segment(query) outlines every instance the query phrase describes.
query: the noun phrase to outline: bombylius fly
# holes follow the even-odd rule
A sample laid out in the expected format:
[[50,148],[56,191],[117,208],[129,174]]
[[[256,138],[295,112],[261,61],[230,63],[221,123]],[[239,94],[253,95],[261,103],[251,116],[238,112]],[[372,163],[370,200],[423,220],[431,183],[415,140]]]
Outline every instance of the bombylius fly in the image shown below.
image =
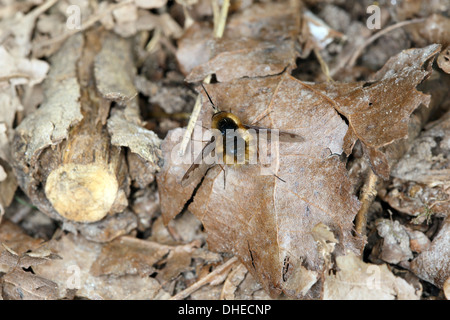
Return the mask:
[[[242,123],[238,116],[232,113],[219,110],[212,100],[205,87],[201,84],[214,110],[211,121],[211,129],[218,133],[211,138],[203,148],[197,158],[184,175],[181,180],[181,184],[183,188],[199,177],[203,177],[209,169],[217,164],[225,171],[220,162],[212,163],[204,161],[213,151],[223,159],[223,163],[227,165],[236,166],[243,164],[249,164],[252,154],[254,154],[255,138],[260,139],[259,135],[263,132],[267,135],[277,134],[280,142],[301,142],[305,140],[297,134],[290,133],[268,128],[257,126]],[[273,173],[273,175],[282,181],[282,179]]]

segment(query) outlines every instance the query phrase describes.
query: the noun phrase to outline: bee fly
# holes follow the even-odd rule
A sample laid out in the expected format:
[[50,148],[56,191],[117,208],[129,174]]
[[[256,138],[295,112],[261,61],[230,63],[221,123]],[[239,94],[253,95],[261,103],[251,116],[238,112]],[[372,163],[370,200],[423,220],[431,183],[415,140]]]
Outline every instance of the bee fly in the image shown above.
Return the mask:
[[[181,184],[184,188],[197,178],[205,175],[208,170],[215,165],[219,164],[225,172],[225,170],[220,163],[211,163],[204,161],[214,150],[217,155],[221,154],[223,159],[223,163],[229,165],[238,166],[242,164],[249,164],[252,155],[254,151],[252,147],[255,146],[255,136],[249,132],[251,131],[256,134],[257,139],[264,130],[267,135],[274,134],[278,134],[279,142],[301,142],[304,140],[301,136],[291,133],[279,131],[274,132],[268,128],[245,124],[234,114],[230,112],[221,111],[217,108],[202,83],[201,84],[214,110],[211,121],[211,129],[219,134],[213,135],[210,141],[208,141],[197,158],[184,175],[181,180]],[[283,182],[285,181],[274,174],[272,174]]]

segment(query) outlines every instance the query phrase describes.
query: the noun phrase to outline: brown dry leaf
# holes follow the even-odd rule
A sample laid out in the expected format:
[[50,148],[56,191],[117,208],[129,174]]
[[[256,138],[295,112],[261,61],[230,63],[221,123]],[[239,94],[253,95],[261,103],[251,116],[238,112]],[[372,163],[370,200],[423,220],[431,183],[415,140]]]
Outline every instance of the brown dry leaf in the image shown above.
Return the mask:
[[[0,252],[5,258],[13,256],[10,263],[5,264],[0,262],[0,272],[7,272],[14,264],[17,260],[16,256],[20,255],[24,253],[29,250],[35,250],[43,243],[44,239],[33,238],[27,235],[20,227],[13,223],[8,220],[3,220],[0,225],[0,242],[7,246],[0,246]],[[11,251],[16,253],[15,255],[8,251],[6,248],[9,248]],[[6,251],[8,253],[3,253]]]
[[336,110],[347,118],[350,127],[345,138],[345,152],[349,155],[356,141],[360,140],[374,172],[385,180],[389,180],[390,172],[389,160],[384,153],[383,148],[397,140],[407,137],[409,119],[412,112],[422,104],[428,106],[431,97],[416,90],[416,86],[429,77],[432,71],[431,67],[433,59],[440,51],[440,45],[431,45],[421,49],[408,49],[389,59],[382,69],[373,75],[371,82],[347,84],[330,84],[325,86],[323,93],[334,100]]
[[[61,299],[70,296],[71,292],[75,291],[76,296],[91,299],[152,299],[163,298],[167,299],[170,296],[162,290],[158,281],[151,277],[141,277],[138,270],[134,269],[129,269],[125,270],[117,264],[110,267],[118,271],[118,275],[112,274],[95,276],[92,269],[101,269],[97,261],[104,261],[105,257],[102,256],[103,244],[88,241],[82,237],[71,234],[67,234],[56,240],[49,241],[49,248],[53,251],[57,252],[62,258],[61,260],[54,260],[44,265],[40,265],[33,268],[35,274],[58,283],[59,291],[57,298]],[[123,257],[121,257],[121,263],[123,263]],[[141,253],[140,257],[145,260]],[[104,268],[109,267],[106,264]],[[97,263],[97,267],[93,266]]]
[[53,300],[57,299],[58,288],[57,284],[47,279],[35,275],[30,272],[26,272],[20,269],[17,269],[7,274],[3,277],[3,299],[8,300]]
[[1,288],[3,299],[25,300],[34,299],[56,299],[57,295],[57,285],[53,282],[28,272],[23,271],[21,268],[35,267],[51,261],[59,257],[42,245],[43,239],[35,239],[29,236],[19,227],[8,220],[4,220],[0,225],[0,272],[5,273],[2,277],[3,288]]
[[434,238],[429,249],[418,255],[411,263],[411,271],[415,273],[418,277],[431,283],[442,289],[446,280],[450,277],[450,216],[448,216],[437,234]]
[[140,275],[141,277],[148,276],[156,270],[153,265],[159,261],[170,252],[171,248],[168,246],[162,245],[155,242],[145,241],[129,237],[121,237],[105,245],[102,249],[101,253],[91,267],[91,274],[94,276],[100,276],[104,275],[121,276],[131,274]]
[[360,258],[350,252],[343,256],[337,257],[337,266],[339,269],[336,273],[327,276],[324,283],[324,291],[323,298],[331,300],[391,300],[395,299],[402,300],[416,300],[420,299],[421,291],[417,292],[414,287],[403,279],[394,276],[385,264],[381,265],[368,264],[363,262]]
[[[225,189],[223,181],[223,174],[218,167],[208,173],[189,208],[202,222],[208,233],[208,244],[212,250],[230,252],[238,255],[246,266],[271,294],[275,296],[283,291],[294,297],[304,296],[321,277],[323,270],[323,257],[318,253],[316,241],[310,231],[321,222],[327,225],[339,240],[339,248],[347,247],[359,252],[362,242],[351,235],[352,221],[359,207],[358,201],[351,193],[351,189],[344,165],[338,158],[329,155],[342,153],[343,138],[347,130],[346,124],[334,110],[330,101],[311,87],[287,75],[278,76],[259,79],[246,79],[226,84],[210,85],[207,89],[217,105],[224,110],[230,109],[246,123],[251,123],[267,114],[261,125],[300,134],[308,143],[298,144],[280,144],[280,161],[269,175],[260,175],[260,168],[249,166],[236,170],[229,170]],[[163,215],[166,222],[179,213],[189,198],[195,185],[182,189],[176,185],[189,165],[174,165],[170,163],[170,154],[177,154],[175,142],[168,140],[168,144],[163,144],[163,151],[167,154],[166,162],[158,179]],[[308,271],[303,287],[297,287],[298,271],[303,268]],[[203,124],[208,125],[212,109],[206,102],[203,108]],[[284,179],[286,184],[274,177],[272,173]],[[297,219],[299,215],[306,218]],[[317,292],[308,295],[314,296]]]
[[212,35],[213,31],[203,24],[194,24],[185,34],[179,42],[177,53],[177,58],[181,66],[181,70],[187,74],[186,81],[193,82],[202,80],[209,74],[215,73],[218,81],[222,82],[240,78],[247,76],[252,77],[278,74],[287,68],[291,69],[295,67],[295,60],[298,55],[295,46],[296,38],[300,31],[300,7],[288,2],[270,3],[255,4],[230,17],[223,38],[215,40]]
[[[216,106],[223,110],[230,110],[245,123],[265,126],[299,134],[305,139],[305,143],[279,144],[279,157],[268,175],[262,175],[259,166],[244,166],[237,169],[228,170],[225,189],[223,173],[218,166],[208,171],[200,186],[196,189],[197,182],[184,188],[179,187],[179,181],[189,166],[191,154],[182,159],[176,157],[181,129],[172,131],[161,147],[166,160],[158,181],[163,217],[165,224],[186,207],[201,220],[208,234],[208,244],[212,250],[236,254],[269,293],[274,297],[282,291],[293,297],[319,297],[322,275],[329,267],[330,255],[337,256],[345,248],[358,253],[362,246],[362,241],[351,234],[353,218],[359,208],[359,203],[354,195],[344,164],[336,156],[346,151],[349,155],[356,140],[361,140],[375,172],[387,179],[389,175],[388,161],[381,148],[406,136],[410,114],[422,103],[427,104],[430,98],[414,88],[431,73],[430,69],[423,70],[423,66],[439,52],[439,45],[434,45],[423,49],[408,50],[391,59],[376,75],[376,81],[369,83],[349,83],[317,84],[303,83],[285,73],[281,76],[236,80],[232,82],[206,86]],[[336,241],[336,248],[325,246],[313,236],[313,229],[321,224],[330,229]],[[205,95],[199,128],[210,125],[212,109]],[[349,131],[339,113],[347,118],[350,124]],[[325,238],[324,242],[331,245],[330,238]],[[287,182],[279,181],[274,174]]]
[[62,258],[47,249],[43,247],[38,248],[34,251],[26,250],[28,251],[19,255],[18,253],[9,248],[6,244],[2,243],[2,245],[5,250],[1,251],[0,258],[0,264],[5,264],[12,268],[20,267],[21,268],[27,268],[41,264],[54,259],[59,259]]

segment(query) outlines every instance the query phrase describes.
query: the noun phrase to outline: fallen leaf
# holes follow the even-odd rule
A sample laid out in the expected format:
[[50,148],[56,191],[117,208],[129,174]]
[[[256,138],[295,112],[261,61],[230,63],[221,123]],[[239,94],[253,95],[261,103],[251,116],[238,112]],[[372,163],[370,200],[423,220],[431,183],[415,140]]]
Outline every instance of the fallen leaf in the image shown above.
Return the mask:
[[427,106],[431,97],[416,90],[416,86],[431,75],[431,63],[440,50],[440,45],[431,45],[422,49],[413,49],[405,50],[388,60],[384,67],[374,74],[371,81],[365,83],[335,84],[326,85],[323,92],[336,103],[335,107],[349,122],[349,129],[345,138],[345,151],[349,156],[356,140],[360,140],[374,172],[387,181],[390,175],[390,166],[382,148],[400,139],[407,137],[409,119],[412,112],[422,104]]
[[[334,110],[330,101],[309,86],[285,74],[280,76],[257,79],[245,79],[232,83],[212,85],[206,87],[216,104],[225,110],[231,110],[246,123],[253,123],[255,119],[265,117],[261,125],[280,129],[301,135],[307,142],[300,144],[280,144],[279,154],[281,160],[269,175],[263,176],[259,167],[247,166],[237,170],[229,170],[225,189],[222,171],[218,168],[209,171],[195,195],[193,203],[188,208],[201,220],[208,233],[208,244],[212,250],[237,254],[255,278],[259,279],[267,291],[275,296],[284,290],[297,297],[305,295],[315,282],[319,281],[324,270],[323,259],[317,250],[317,243],[310,231],[320,222],[329,227],[339,241],[338,248],[348,247],[358,252],[363,242],[351,235],[352,221],[359,207],[358,201],[352,194],[343,163],[338,158],[329,155],[342,153],[343,138],[347,130],[345,123]],[[168,140],[168,144],[162,146],[167,158],[158,181],[164,220],[168,221],[181,210],[191,195],[194,185],[183,189],[177,188],[176,195],[171,194],[188,165],[174,165],[170,163],[170,154],[177,154],[175,142]],[[303,268],[309,276],[303,283],[308,289],[297,287],[298,282],[288,277],[299,277],[294,271]],[[212,108],[204,103],[202,120],[204,125],[208,125]],[[276,174],[287,182],[281,182],[271,174]],[[325,130],[321,136],[316,133],[321,130]],[[247,177],[253,177],[250,184]]]
[[4,46],[0,46],[0,80],[9,80],[12,86],[23,84],[27,84],[33,86],[43,81],[49,69],[49,64],[43,60],[22,58],[13,55],[8,52]]
[[437,121],[430,123],[417,139],[415,139],[405,156],[395,165],[392,171],[393,183],[389,186],[386,194],[381,194],[382,198],[390,204],[395,209],[413,216],[418,216],[424,214],[427,210],[438,216],[447,216],[450,209],[449,195],[448,190],[450,178],[450,173],[448,169],[450,149],[449,145],[450,119],[450,114],[448,112]]
[[410,269],[420,278],[434,284],[440,288],[443,288],[445,282],[450,276],[450,246],[448,245],[450,242],[450,217],[447,217],[438,233],[434,238],[429,249],[424,251],[411,261]]
[[[361,141],[374,171],[385,179],[389,178],[389,162],[381,148],[406,136],[410,114],[422,103],[427,104],[430,98],[414,88],[431,73],[422,67],[440,51],[437,44],[422,49],[406,50],[390,60],[375,76],[373,82],[318,84],[303,83],[285,73],[280,76],[245,79],[205,86],[213,101],[220,109],[233,112],[245,123],[280,129],[300,135],[305,139],[305,143],[279,144],[279,156],[268,175],[262,175],[259,166],[246,166],[228,171],[225,188],[223,174],[218,165],[207,172],[200,185],[200,176],[193,185],[180,189],[177,185],[189,166],[185,159],[176,158],[180,131],[173,131],[161,146],[166,161],[158,180],[163,217],[165,224],[186,207],[201,220],[208,234],[208,244],[212,250],[236,254],[273,297],[282,291],[293,297],[318,296],[323,272],[328,269],[328,258],[322,254],[319,243],[310,232],[321,223],[331,230],[337,240],[333,257],[346,248],[358,253],[362,246],[361,240],[351,234],[352,223],[359,206],[342,162],[336,156],[344,151],[349,155],[357,139]],[[212,108],[204,95],[203,113],[199,117],[199,127],[209,127]],[[348,130],[340,115],[344,116],[349,122]],[[287,182],[281,183],[274,174]]]
[[5,264],[9,266],[11,270],[17,267],[23,268],[27,268],[41,264],[54,259],[61,259],[61,257],[42,247],[38,248],[34,251],[28,250],[21,254],[19,254],[8,247],[6,244],[2,243],[3,246],[6,250],[1,251],[0,260],[0,264]]
[[3,299],[8,300],[53,300],[57,299],[57,292],[58,288],[57,284],[47,279],[35,275],[29,272],[26,272],[20,269],[15,269],[15,270],[3,276]]
[[[101,258],[104,244],[88,241],[82,237],[71,234],[67,234],[58,239],[51,240],[48,244],[51,250],[58,253],[62,258],[61,260],[53,260],[44,265],[40,265],[33,268],[34,272],[41,277],[51,280],[58,284],[59,290],[57,298],[62,299],[69,295],[71,291],[75,290],[75,296],[91,299],[155,299],[158,297],[168,299],[168,294],[163,291],[157,280],[151,277],[141,277],[136,269],[131,269],[125,270],[117,265],[109,266],[110,270],[118,270],[118,274],[109,274],[98,276],[93,275],[93,270],[102,270],[98,267],[93,267],[97,261],[104,260],[105,257]],[[109,268],[106,264],[103,268]]]
[[360,258],[349,252],[344,256],[337,257],[336,262],[339,269],[335,274],[327,275],[324,284],[324,288],[323,299],[328,300],[391,300],[395,299],[402,300],[420,300],[421,291],[417,292],[413,286],[401,278],[394,276],[388,268],[386,264],[378,265],[364,263]]
[[141,277],[148,276],[156,270],[153,265],[160,260],[170,252],[170,247],[153,242],[145,241],[129,237],[122,237],[109,243],[103,247],[101,253],[91,267],[91,274],[94,276],[101,276],[105,275],[120,276],[131,274],[140,275]]
[[375,222],[379,234],[383,239],[380,258],[386,262],[393,264],[397,264],[403,261],[411,260],[413,257],[410,246],[410,239],[406,230],[404,226],[397,221],[393,221],[386,219],[380,219]]
[[[298,54],[295,48],[296,37],[300,29],[300,9],[288,2],[282,3],[273,3],[255,4],[230,17],[224,36],[220,39],[214,39],[212,29],[208,32],[204,25],[194,24],[179,41],[179,48],[177,52],[177,58],[183,71],[188,74],[185,80],[192,82],[203,80],[209,74],[215,74],[218,81],[223,82],[229,81],[247,76],[251,77],[273,75],[278,74],[287,68],[291,69],[295,67],[295,60]],[[196,33],[200,29],[200,34]]]
[[[0,272],[7,272],[17,261],[16,256],[24,253],[29,250],[33,250],[38,248],[42,244],[44,240],[38,238],[34,238],[26,234],[23,229],[18,226],[10,221],[6,219],[1,222],[0,227],[0,242],[7,246],[0,246],[0,253],[11,262],[6,264],[0,263]],[[15,255],[8,251],[7,254],[2,253],[7,250],[6,247],[16,253]],[[8,259],[12,257],[14,259]]]

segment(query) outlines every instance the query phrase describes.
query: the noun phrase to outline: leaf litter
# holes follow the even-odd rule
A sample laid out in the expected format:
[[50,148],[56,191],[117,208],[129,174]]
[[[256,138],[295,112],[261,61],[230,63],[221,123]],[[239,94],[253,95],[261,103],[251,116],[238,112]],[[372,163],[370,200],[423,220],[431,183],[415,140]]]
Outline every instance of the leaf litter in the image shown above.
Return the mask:
[[[329,1],[242,3],[230,6],[223,37],[213,38],[219,3],[154,1],[97,2],[96,1],[43,1],[36,7],[33,1],[2,3],[0,45],[5,64],[0,79],[3,114],[0,153],[0,236],[1,298],[6,299],[270,299],[393,299],[448,298],[449,260],[447,138],[448,91],[423,90],[427,83],[448,81],[448,7],[438,1],[424,11],[421,2],[382,5],[383,28],[391,26],[394,31],[377,34],[365,27],[365,8]],[[204,84],[215,105],[238,116],[244,123],[287,131],[302,136],[303,142],[274,144],[274,165],[270,168],[251,165],[225,170],[217,165],[184,189],[178,183],[190,165],[191,153],[180,163],[178,148],[197,89],[203,102],[196,128],[202,130],[211,126],[212,106],[197,83],[213,75],[212,84]],[[91,222],[72,218],[54,199],[51,190],[63,191],[53,180],[52,170],[60,170],[59,178],[70,177],[69,187],[89,181],[78,182],[71,173],[99,161],[115,182],[109,185],[111,201],[102,211],[105,216]],[[380,180],[377,198],[369,210],[365,232],[355,232],[354,221],[366,201],[358,196],[367,175],[373,172]],[[75,3],[81,11],[81,29],[68,29],[68,6]],[[432,120],[417,139],[411,130],[417,114]],[[98,134],[97,145],[82,139],[84,130]],[[68,162],[75,171],[57,169]],[[441,293],[430,293],[430,285]],[[407,21],[419,17],[420,23]],[[68,152],[73,145],[78,152]]]

